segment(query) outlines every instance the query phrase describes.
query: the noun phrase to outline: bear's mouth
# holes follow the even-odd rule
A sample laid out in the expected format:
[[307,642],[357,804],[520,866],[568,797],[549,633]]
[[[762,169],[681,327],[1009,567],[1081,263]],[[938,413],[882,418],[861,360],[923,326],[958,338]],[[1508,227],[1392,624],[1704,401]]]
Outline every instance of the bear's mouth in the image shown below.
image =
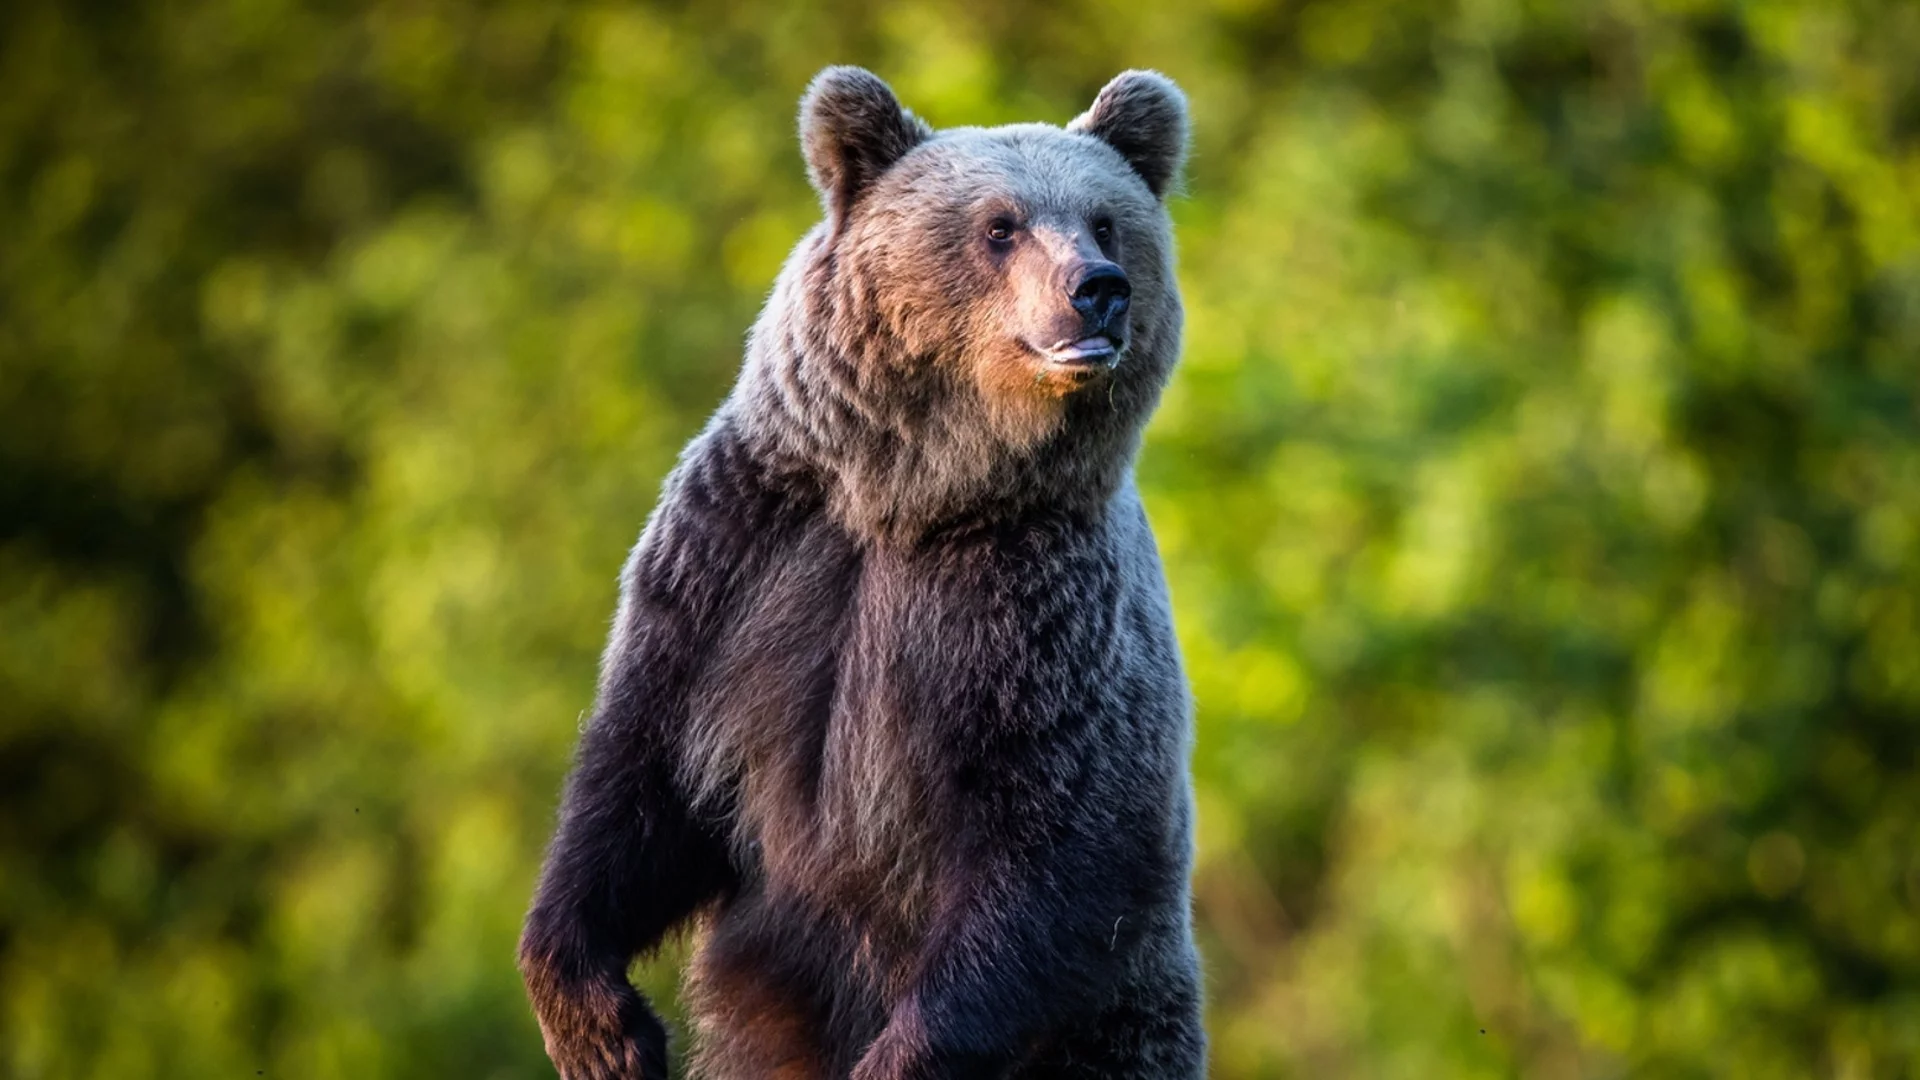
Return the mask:
[[1035,349],[1052,364],[1064,368],[1080,370],[1099,369],[1111,369],[1117,364],[1122,348],[1122,344],[1110,335],[1098,334],[1074,340],[1058,342],[1044,349]]

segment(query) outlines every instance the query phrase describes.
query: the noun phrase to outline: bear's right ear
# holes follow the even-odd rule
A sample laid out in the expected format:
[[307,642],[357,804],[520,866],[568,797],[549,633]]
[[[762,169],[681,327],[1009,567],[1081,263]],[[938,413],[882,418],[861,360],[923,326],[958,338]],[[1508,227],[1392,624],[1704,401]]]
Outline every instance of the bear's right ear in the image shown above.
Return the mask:
[[853,66],[837,66],[824,69],[811,83],[801,102],[799,121],[801,141],[810,176],[836,230],[860,193],[911,149],[932,135],[932,129],[903,107],[886,84],[870,72]]

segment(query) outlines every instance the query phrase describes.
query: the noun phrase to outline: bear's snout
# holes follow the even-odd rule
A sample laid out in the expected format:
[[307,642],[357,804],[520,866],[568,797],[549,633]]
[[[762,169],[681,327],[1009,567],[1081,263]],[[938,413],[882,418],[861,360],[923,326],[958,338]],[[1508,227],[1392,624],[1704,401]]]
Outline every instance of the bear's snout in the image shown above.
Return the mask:
[[1069,276],[1069,292],[1071,305],[1083,320],[1083,327],[1089,336],[1106,333],[1115,328],[1126,313],[1130,304],[1131,286],[1126,274],[1118,265],[1108,261],[1085,263]]

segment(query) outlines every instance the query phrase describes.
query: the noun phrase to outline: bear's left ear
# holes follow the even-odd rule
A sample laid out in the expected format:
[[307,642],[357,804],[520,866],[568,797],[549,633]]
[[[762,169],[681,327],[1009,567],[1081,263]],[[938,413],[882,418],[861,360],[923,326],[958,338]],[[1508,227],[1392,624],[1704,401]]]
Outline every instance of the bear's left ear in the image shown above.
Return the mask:
[[1154,71],[1130,70],[1115,77],[1100,91],[1091,107],[1068,125],[1067,130],[1092,135],[1111,145],[1134,167],[1156,197],[1164,197],[1177,179],[1186,154],[1188,137],[1188,112],[1184,93],[1169,79]]
[[813,81],[802,99],[799,118],[800,136],[811,179],[837,229],[858,196],[903,155],[933,134],[931,128],[902,106],[888,86],[875,75],[859,67],[837,66],[824,69]]

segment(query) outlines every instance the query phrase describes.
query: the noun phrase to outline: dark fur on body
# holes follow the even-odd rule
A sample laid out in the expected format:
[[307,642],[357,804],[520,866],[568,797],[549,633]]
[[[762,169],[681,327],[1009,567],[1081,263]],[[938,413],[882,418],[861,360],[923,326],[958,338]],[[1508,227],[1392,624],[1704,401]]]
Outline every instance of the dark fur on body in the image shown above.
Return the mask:
[[[1185,103],[1171,83],[1147,72],[1119,76],[1074,125],[930,131],[868,72],[836,67],[817,79],[802,107],[802,141],[827,219],[796,247],[755,329],[737,388],[684,454],[628,564],[599,688],[521,945],[521,965],[554,1062],[567,1080],[663,1079],[666,1034],[625,976],[629,961],[684,924],[701,935],[688,980],[698,1075],[716,1080],[977,1077],[1191,1078],[1204,1074],[1198,968],[1189,919],[1192,812],[1188,773],[1189,712],[1157,553],[1130,475],[1140,433],[1177,355],[1181,318],[1163,197],[1185,150]],[[1076,281],[1109,264],[1131,281],[1131,310],[1108,320],[1068,303]],[[1060,363],[1047,344],[1096,330],[1124,345],[1112,366]],[[984,239],[1002,221],[1016,227],[1006,242]]]

